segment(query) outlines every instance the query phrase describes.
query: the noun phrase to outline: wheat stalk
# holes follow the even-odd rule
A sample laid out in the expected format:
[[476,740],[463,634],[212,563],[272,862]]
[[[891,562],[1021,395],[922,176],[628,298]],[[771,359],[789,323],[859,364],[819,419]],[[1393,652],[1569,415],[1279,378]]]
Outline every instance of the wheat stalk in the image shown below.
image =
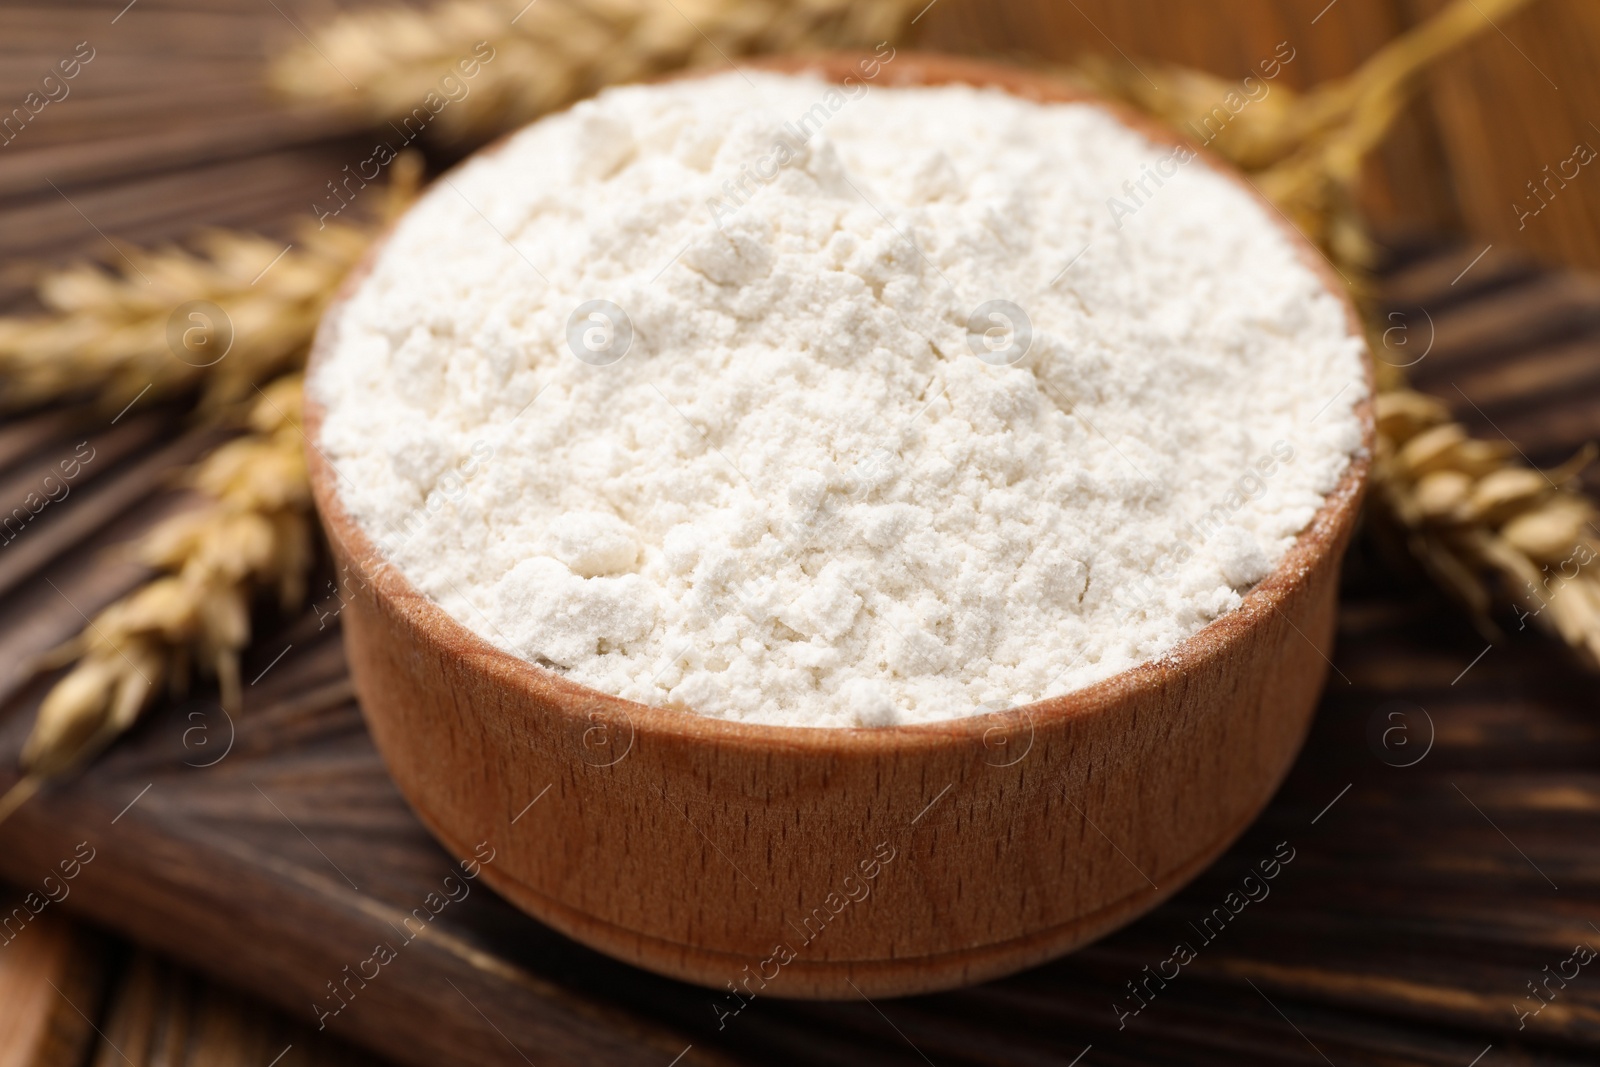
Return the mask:
[[[1373,248],[1355,202],[1362,161],[1384,139],[1432,64],[1535,0],[1457,0],[1420,25],[1388,43],[1350,74],[1300,94],[1274,79],[1255,78],[1255,88],[1188,68],[1157,68],[1158,87],[1133,68],[1090,57],[1080,62],[1076,74],[1102,91],[1124,99],[1179,128],[1207,131],[1208,147],[1254,177],[1258,187],[1345,270],[1364,270],[1373,263]],[[1228,109],[1215,121],[1221,103],[1231,95],[1251,102],[1235,111]]]
[[[35,344],[4,351],[37,370],[34,383],[59,382],[62,386],[30,395],[36,399],[91,387],[101,401],[116,401],[140,380],[134,368],[160,373],[168,361],[190,369],[156,379],[166,393],[202,386],[202,404],[214,407],[247,392],[252,402],[244,422],[247,432],[217,448],[191,468],[185,481],[203,498],[200,506],[158,524],[132,547],[133,558],[162,574],[101,611],[81,634],[40,660],[41,669],[76,664],[45,696],[21,755],[22,778],[0,801],[0,822],[35,793],[42,783],[80,767],[132,725],[164,688],[185,686],[193,664],[217,677],[224,709],[234,713],[242,703],[238,657],[250,640],[249,610],[257,590],[274,589],[286,611],[300,605],[313,550],[310,490],[303,453],[300,374],[292,371],[260,389],[251,375],[302,363],[320,311],[376,231],[413,199],[421,173],[421,159],[410,153],[398,159],[377,222],[330,227],[307,255],[272,268],[291,267],[259,292],[241,277],[239,252],[265,245],[253,235],[216,231],[209,237],[214,254],[206,260],[181,252],[151,256],[135,251],[133,263],[166,262],[164,297],[128,292],[135,284],[82,266],[43,278],[40,289],[56,296],[57,317],[39,322],[0,319],[0,337],[25,333],[86,337],[85,348],[58,350]],[[160,314],[160,300],[198,292],[222,298],[235,316],[235,345],[246,357],[198,369],[143,345],[107,341],[113,322],[148,324]]]
[[[96,400],[114,410],[147,391],[154,398],[186,392],[203,383],[207,405],[242,399],[251,382],[264,380],[293,365],[336,284],[369,241],[366,227],[335,223],[321,229],[305,226],[290,246],[257,235],[221,230],[205,231],[195,239],[198,252],[176,247],[152,251],[129,250],[116,273],[87,262],[45,275],[36,289],[46,314],[0,319],[0,406],[16,409],[74,397],[92,388]],[[213,364],[214,353],[226,345],[226,354]]]
[[134,723],[168,684],[182,685],[191,661],[219,678],[223,707],[232,713],[240,707],[239,655],[250,640],[249,610],[254,589],[274,588],[286,610],[301,604],[312,553],[309,488],[300,429],[301,381],[292,373],[261,389],[248,417],[249,432],[224,444],[196,465],[187,481],[204,499],[200,506],[155,525],[132,549],[135,559],[164,573],[96,614],[84,632],[45,658],[44,666],[77,663],[46,695],[21,755],[22,780],[0,803],[0,821],[33,793],[40,783],[81,766]]
[[[371,241],[372,223],[331,221],[322,226],[308,218],[288,244],[254,234],[218,229],[204,230],[193,239],[194,250],[176,247],[153,250],[125,248],[113,271],[88,262],[43,274],[35,287],[44,314],[0,318],[0,409],[14,410],[89,394],[103,408],[115,411],[141,395],[156,399],[202,389],[202,408],[210,411],[251,396],[252,385],[297,367],[324,308],[341,280]],[[420,176],[421,158],[410,152],[398,158],[379,217],[387,219],[412,197]]]
[[[1376,410],[1378,438],[1373,470],[1374,497],[1381,517],[1435,581],[1468,608],[1481,630],[1496,632],[1489,616],[1496,591],[1513,606],[1522,628],[1530,620],[1556,634],[1594,666],[1600,666],[1600,568],[1588,568],[1600,554],[1596,504],[1575,489],[1575,479],[1595,456],[1590,447],[1556,470],[1540,471],[1525,464],[1511,444],[1473,439],[1440,401],[1405,388],[1403,371],[1380,363]],[[1361,162],[1390,129],[1429,65],[1532,0],[1458,0],[1422,25],[1388,44],[1350,75],[1300,95],[1278,86],[1221,124],[1209,146],[1238,167],[1340,266],[1366,313],[1375,351],[1381,334],[1365,273],[1373,259],[1372,246],[1355,205]],[[1229,93],[1243,93],[1245,86],[1181,67],[1161,72],[1164,91],[1112,64],[1089,59],[1077,76],[1182,128],[1197,129]]]
[[[850,46],[897,38],[915,5],[898,0],[773,2],[616,0],[581,6],[572,1],[454,0],[426,11],[396,9],[341,16],[275,65],[272,78],[281,90],[362,110],[375,119],[405,119],[432,92],[452,96],[436,128],[459,137],[512,127],[611,83],[755,52]],[[168,573],[108,608],[62,654],[78,664],[47,696],[23,754],[24,778],[0,803],[1,820],[48,779],[82,764],[135,721],[166,681],[182,681],[192,658],[218,674],[226,708],[239,704],[238,656],[249,640],[248,606],[253,589],[273,584],[287,604],[299,602],[310,552],[309,501],[298,426],[299,380],[288,376],[263,393],[251,416],[253,432],[208,456],[193,475],[208,504],[153,529],[138,548],[142,559]],[[46,280],[40,297],[56,316],[0,322],[0,369],[12,404],[60,397],[87,383],[112,400],[158,380],[169,393],[205,380],[212,397],[234,396],[266,368],[294,364],[336,282],[367,243],[368,231],[337,224],[312,236],[272,298],[249,293],[244,267],[264,261],[265,246],[240,234],[213,235],[204,258],[175,250],[134,259],[167,283],[165,302],[135,293],[133,279],[84,267]],[[1600,552],[1595,505],[1570,487],[1592,453],[1544,473],[1515,462],[1505,446],[1471,439],[1440,402],[1402,388],[1397,376],[1379,382],[1375,499],[1432,575],[1486,622],[1494,578],[1520,611],[1600,661],[1600,582],[1586,567]],[[1246,173],[1360,283],[1372,249],[1354,205],[1360,162],[1390,128],[1427,65],[1530,0],[1459,0],[1430,21],[1387,46],[1349,77],[1298,96],[1283,88],[1235,115],[1210,146]],[[157,346],[153,325],[179,291],[188,297],[198,288],[253,328],[248,356],[227,371],[166,368],[165,322]],[[1169,69],[1157,94],[1107,64],[1084,63],[1076,75],[1176,124],[1205,117],[1235,85],[1197,71]],[[467,95],[445,93],[444,76],[473,82]],[[469,55],[479,60],[471,76],[458,64]]]
[[348,108],[408,139],[426,128],[452,138],[481,137],[518,126],[608,86],[686,67],[729,66],[741,55],[870,46],[899,36],[924,3],[911,0],[536,0],[450,0],[425,9],[390,7],[339,15],[275,61],[269,76],[274,87],[287,97]]
[[1441,401],[1409,390],[1395,389],[1377,397],[1378,446],[1374,460],[1374,482],[1384,514],[1431,576],[1467,606],[1492,640],[1496,633],[1488,620],[1492,584],[1512,603],[1522,629],[1532,620],[1580,652],[1591,666],[1600,666],[1600,568],[1589,566],[1600,558],[1600,536],[1594,527],[1600,513],[1593,501],[1573,489],[1576,478],[1597,455],[1592,444],[1556,470],[1540,471],[1514,461],[1510,445],[1471,438]]

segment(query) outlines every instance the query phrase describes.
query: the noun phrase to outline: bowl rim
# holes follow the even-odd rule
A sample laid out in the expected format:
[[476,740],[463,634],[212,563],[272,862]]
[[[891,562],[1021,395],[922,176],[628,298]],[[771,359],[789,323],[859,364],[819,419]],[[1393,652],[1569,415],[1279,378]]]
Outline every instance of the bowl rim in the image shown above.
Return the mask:
[[[1339,481],[1269,574],[1243,595],[1242,602],[1158,656],[1079,689],[1021,705],[933,722],[857,727],[761,724],[716,717],[676,707],[648,705],[587,686],[495,646],[447,613],[389,562],[346,508],[336,489],[340,473],[319,447],[324,408],[311,387],[317,368],[338,344],[342,314],[388,244],[399,219],[388,222],[349,271],[322,313],[306,363],[302,429],[313,498],[339,562],[392,611],[446,650],[474,661],[479,671],[588,727],[597,723],[626,728],[630,752],[640,737],[711,743],[724,747],[866,757],[1002,739],[1072,722],[1161,687],[1185,669],[1226,654],[1303,587],[1315,564],[1344,542],[1343,534],[1354,526],[1367,485],[1375,446],[1375,374],[1369,345],[1355,304],[1331,262],[1245,175],[1173,129],[1112,100],[1045,73],[1001,63],[902,48],[878,84],[896,86],[960,84],[995,88],[1038,102],[1095,105],[1156,144],[1190,148],[1198,162],[1239,185],[1290,242],[1301,259],[1345,309],[1350,335],[1360,340],[1364,394],[1355,406],[1363,435]],[[791,74],[814,74],[836,83],[874,53],[847,51],[741,60],[748,69]],[[456,163],[432,185],[502,146],[527,126],[508,133]],[[716,74],[715,68],[670,73],[649,83]],[[1301,636],[1332,666],[1327,654],[1302,632]]]

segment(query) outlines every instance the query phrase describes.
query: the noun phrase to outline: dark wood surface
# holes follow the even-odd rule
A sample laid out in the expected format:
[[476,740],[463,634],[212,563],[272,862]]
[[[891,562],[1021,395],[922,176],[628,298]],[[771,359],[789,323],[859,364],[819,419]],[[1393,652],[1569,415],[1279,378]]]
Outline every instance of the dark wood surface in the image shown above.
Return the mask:
[[[756,1000],[719,1030],[716,994],[641,973],[587,951],[522,917],[479,885],[402,946],[402,919],[439,888],[454,863],[425,833],[389,783],[351,700],[332,600],[296,619],[261,618],[262,634],[245,666],[246,711],[230,724],[208,691],[164,706],[85,776],[36,798],[0,831],[0,875],[26,890],[86,841],[95,851],[60,910],[89,918],[279,1005],[299,1028],[316,1029],[315,1003],[385,941],[399,956],[327,1023],[327,1032],[408,1063],[671,1063],[923,1063],[1068,1063],[1092,1044],[1084,1063],[1471,1063],[1589,1063],[1600,1053],[1600,973],[1580,972],[1534,1017],[1529,991],[1583,944],[1600,942],[1600,727],[1594,681],[1548,641],[1525,632],[1489,642],[1417,580],[1359,543],[1350,558],[1332,679],[1304,754],[1266,814],[1214,868],[1148,918],[1062,961],[974,989],[907,1000],[802,1004]],[[1391,281],[1399,305],[1429,309],[1438,337],[1418,376],[1474,417],[1517,430],[1551,460],[1594,430],[1600,408],[1581,373],[1528,398],[1516,369],[1589,362],[1561,355],[1600,344],[1600,298],[1583,278],[1539,273],[1487,256],[1453,286],[1472,249],[1418,260]],[[53,535],[160,454],[160,435],[115,427],[70,431],[44,418],[31,424],[33,446],[13,445],[4,483],[24,484],[29,466],[87,437],[106,461],[103,473],[3,552],[47,542],[45,569],[14,580],[0,622],[7,666],[0,764],[9,767],[45,680],[24,681],[19,650],[46,645],[127,580],[127,570],[100,550],[143,520],[137,509],[83,540]],[[1209,943],[1196,928],[1283,841],[1295,856]],[[1186,941],[1197,955],[1140,1013],[1121,1021],[1114,1005],[1137,1007],[1126,988],[1166,961]],[[1397,723],[1409,727],[1410,748],[1372,736]]]
[[[1600,948],[1600,740],[1594,681],[1545,638],[1513,631],[1491,644],[1417,578],[1360,542],[1349,561],[1333,676],[1305,752],[1268,813],[1223,860],[1157,913],[1065,960],[977,989],[909,1000],[799,1004],[757,1000],[719,1031],[713,995],[616,965],[548,932],[481,890],[447,908],[319,1035],[311,1003],[437,888],[454,863],[424,833],[389,784],[350,700],[335,619],[258,617],[243,714],[230,726],[207,688],[164,706],[85,776],[40,796],[0,831],[0,870],[16,902],[87,840],[97,853],[47,916],[89,920],[118,935],[110,949],[31,925],[1,954],[12,967],[33,938],[41,959],[103,960],[59,986],[73,1011],[48,1006],[66,1041],[96,1041],[95,1064],[201,1062],[231,1026],[252,1065],[366,1061],[361,1044],[408,1063],[744,1063],[939,1064],[1584,1064],[1600,1059],[1600,970],[1588,965],[1534,1017],[1530,991],[1584,942]],[[177,0],[143,0],[116,23],[117,3],[13,4],[0,11],[0,88],[17,97],[62,50],[89,36],[102,50],[73,93],[0,155],[0,250],[8,266],[84,252],[115,258],[107,243],[166,240],[203,223],[277,228],[363,143],[346,123],[316,114],[285,121],[253,82],[263,47],[328,4],[218,0],[201,13]],[[207,444],[177,413],[141,404],[117,420],[44,411],[0,423],[0,511],[8,511],[58,459],[90,440],[97,454],[71,492],[0,552],[0,785],[49,679],[31,679],[27,663],[140,577],[115,548],[183,499],[163,491],[168,473]],[[1600,280],[1536,271],[1483,240],[1405,263],[1387,286],[1412,346],[1434,344],[1412,375],[1483,434],[1509,433],[1537,462],[1553,462],[1600,433]],[[1061,9],[1020,2],[991,17],[975,4],[944,0],[920,27],[941,48],[1006,48],[1063,57],[1111,32],[1122,49],[1205,60],[1183,15],[1106,18],[1109,0]],[[1377,2],[1345,0],[1308,30],[1313,5],[1297,5],[1287,27],[1307,41],[1308,73],[1338,74],[1406,20],[1371,20]],[[1285,840],[1296,857],[1209,945],[1192,929]],[[1121,1030],[1114,1007],[1184,940],[1198,956]],[[1211,18],[1212,46],[1245,54],[1278,25]],[[1397,710],[1409,711],[1411,749],[1374,743]],[[212,976],[209,981],[115,944],[130,937]],[[7,272],[0,300],[26,306],[22,284]],[[1522,64],[1502,37],[1478,50]],[[0,1029],[22,1006],[0,1000]],[[1437,179],[1421,166],[1395,181]],[[1408,141],[1395,154],[1430,154]]]

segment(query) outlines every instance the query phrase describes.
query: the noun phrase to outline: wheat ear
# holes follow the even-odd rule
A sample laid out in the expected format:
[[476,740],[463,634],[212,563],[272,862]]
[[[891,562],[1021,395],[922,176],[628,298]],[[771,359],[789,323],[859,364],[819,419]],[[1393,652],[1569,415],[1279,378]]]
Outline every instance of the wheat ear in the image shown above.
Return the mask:
[[193,468],[188,480],[204,501],[198,507],[157,524],[132,548],[138,561],[165,573],[99,612],[82,634],[46,658],[54,663],[77,662],[46,696],[21,753],[22,780],[0,803],[0,819],[33,794],[40,782],[74,771],[132,725],[168,684],[184,682],[190,661],[218,676],[224,709],[234,713],[240,706],[239,653],[250,642],[250,606],[255,589],[274,589],[287,610],[301,603],[312,552],[309,490],[300,428],[301,380],[293,373],[262,389],[248,416],[248,432],[222,445]]
[[89,388],[100,405],[115,410],[138,396],[165,397],[203,386],[207,406],[243,399],[251,382],[267,379],[293,366],[337,283],[368,243],[369,231],[357,225],[337,223],[321,228],[304,226],[291,244],[233,231],[213,230],[196,235],[195,250],[175,247],[151,251],[131,249],[115,273],[88,262],[44,275],[36,290],[46,314],[0,319],[0,405],[12,410],[80,396]]
[[863,47],[898,38],[925,1],[907,0],[537,0],[449,0],[426,8],[388,7],[337,16],[275,60],[269,75],[274,88],[289,98],[349,108],[407,140],[425,129],[452,138],[478,138],[516,127],[610,85],[687,67],[731,66],[737,57],[752,54]]
[[[1556,634],[1592,665],[1600,666],[1600,577],[1587,566],[1600,554],[1596,504],[1575,489],[1576,478],[1595,456],[1590,447],[1556,470],[1539,471],[1524,463],[1511,444],[1472,439],[1441,402],[1406,388],[1403,372],[1380,362],[1376,410],[1379,442],[1373,469],[1374,499],[1380,515],[1435,581],[1463,604],[1486,634],[1495,632],[1489,616],[1497,591],[1525,627],[1529,620]],[[1162,92],[1116,65],[1088,59],[1076,71],[1077,76],[1182,128],[1242,169],[1341,269],[1366,313],[1375,351],[1382,342],[1366,271],[1374,258],[1364,222],[1355,208],[1361,161],[1382,140],[1430,64],[1533,0],[1458,0],[1421,25],[1391,42],[1348,76],[1299,95],[1279,86],[1263,97],[1240,84],[1179,67],[1161,72]],[[1230,94],[1260,96],[1222,123],[1206,121]]]
[[1531,620],[1577,649],[1591,666],[1600,666],[1600,569],[1589,566],[1600,557],[1599,509],[1572,486],[1597,453],[1592,444],[1556,470],[1538,470],[1515,461],[1509,444],[1472,439],[1439,400],[1409,390],[1399,389],[1381,393],[1375,401],[1379,435],[1374,467],[1376,491],[1384,513],[1431,576],[1467,606],[1492,639],[1495,633],[1487,618],[1494,588],[1511,603],[1522,630]]
[[[1256,76],[1247,84],[1180,67],[1161,68],[1156,75],[1159,88],[1133,68],[1090,57],[1080,62],[1077,75],[1103,91],[1125,99],[1172,124],[1254,177],[1259,188],[1344,269],[1365,269],[1373,263],[1373,249],[1354,200],[1363,159],[1383,140],[1431,65],[1535,0],[1456,0],[1423,23],[1386,44],[1351,74],[1298,94],[1280,81]],[[1233,108],[1223,106],[1229,98],[1249,102]]]
[[[44,314],[0,318],[0,409],[12,410],[88,396],[112,412],[139,397],[162,398],[202,389],[202,409],[215,411],[230,403],[251,398],[253,385],[299,366],[307,342],[340,281],[371,241],[372,223],[306,219],[289,243],[231,230],[211,229],[195,235],[191,248],[125,249],[111,270],[89,262],[42,274],[36,288]],[[413,197],[420,176],[421,159],[408,152],[395,161],[381,216],[386,220]]]
[[[240,391],[251,394],[245,433],[217,448],[192,468],[186,480],[203,500],[199,507],[158,524],[132,547],[133,557],[163,574],[101,611],[79,636],[42,659],[41,668],[76,663],[44,698],[20,758],[23,777],[0,801],[0,822],[47,782],[84,764],[133,724],[166,686],[186,685],[191,663],[217,676],[225,710],[240,709],[239,653],[249,644],[249,610],[257,590],[274,589],[286,609],[300,605],[312,552],[311,502],[300,425],[302,385],[298,371],[281,376],[263,390],[248,375],[269,365],[301,365],[321,310],[374,232],[413,199],[421,176],[421,158],[410,152],[397,159],[378,222],[340,226],[337,256],[325,255],[280,282],[275,297],[243,296],[266,320],[242,314],[236,342],[252,352],[274,354],[223,371],[234,354],[194,376],[168,380],[168,392],[200,384],[214,405]],[[115,293],[128,285],[90,271],[89,289],[106,284],[111,297],[67,300],[49,326],[63,335],[78,331],[91,339],[107,328],[108,306],[122,306]],[[77,382],[96,386],[102,399],[118,397],[130,362],[93,355],[74,364],[71,353],[60,356]],[[238,295],[239,273],[220,260],[186,260],[180,252],[174,259],[193,271],[190,291]],[[240,250],[260,240],[244,234],[218,233],[221,246]],[[53,290],[79,273],[47,276],[41,288]],[[275,307],[285,317],[268,322]],[[153,357],[145,350],[132,362]],[[118,350],[108,343],[96,352]]]

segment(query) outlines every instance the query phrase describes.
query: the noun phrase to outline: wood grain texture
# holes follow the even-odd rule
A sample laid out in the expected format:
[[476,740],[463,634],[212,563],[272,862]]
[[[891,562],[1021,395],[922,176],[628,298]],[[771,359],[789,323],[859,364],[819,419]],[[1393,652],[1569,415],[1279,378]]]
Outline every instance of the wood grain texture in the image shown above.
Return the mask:
[[289,220],[314,217],[309,206],[345,163],[364,157],[358,123],[322,109],[285,107],[270,97],[262,72],[271,50],[301,39],[298,31],[338,9],[328,0],[220,0],[199,6],[179,0],[79,0],[69,4],[15,3],[0,10],[0,118],[8,116],[64,61],[75,59],[80,43],[91,57],[64,86],[66,94],[0,136],[0,232],[8,269],[0,272],[0,305],[27,306],[25,263],[83,256],[119,264],[120,246],[174,240],[202,226],[230,225],[287,234]]
[[[117,961],[114,994],[109,998],[90,1063],[94,1067],[171,1067],[188,1064],[207,1067],[316,1067],[338,1064],[348,1067],[377,1066],[381,1061],[274,1012],[264,1010],[252,1000],[140,949]],[[40,1060],[33,1067],[50,1067],[59,1060]]]
[[[998,4],[975,0],[942,0],[919,21],[918,45],[957,53],[979,51],[1054,63],[1070,63],[1087,52],[1133,68],[1159,89],[1162,85],[1162,63],[1189,66],[1231,79],[1259,72],[1258,65],[1285,42],[1295,57],[1283,67],[1280,83],[1298,91],[1347,74],[1415,20],[1394,0],[1341,0],[1333,5],[1285,0],[1223,0],[1200,4],[1187,0],[1075,0],[1070,4],[1045,0],[1014,0]],[[1382,227],[1398,226],[1432,232],[1457,228],[1461,218],[1435,126],[1425,110],[1412,109],[1400,121],[1368,169],[1362,209]]]
[[[1600,989],[1589,970],[1519,1030],[1528,987],[1599,924],[1600,744],[1592,681],[1548,643],[1514,629],[1491,648],[1421,581],[1357,545],[1345,568],[1333,679],[1300,760],[1259,822],[1188,889],[1137,923],[1054,964],[961,992],[893,1001],[788,1004],[759,998],[719,1029],[711,997],[610,962],[535,924],[483,891],[436,916],[437,946],[417,942],[325,1030],[414,1064],[665,1064],[692,1042],[681,1063],[898,1065],[1089,1064],[1386,1064],[1590,1064],[1600,1057]],[[256,619],[261,640],[246,664],[247,706],[233,750],[208,769],[229,731],[209,691],[163,705],[115,754],[0,829],[0,875],[29,887],[85,832],[123,841],[92,864],[61,913],[94,918],[206,972],[209,984],[252,990],[316,1034],[310,999],[387,936],[385,917],[417,907],[454,863],[423,831],[390,783],[349,699],[333,598],[324,587],[318,616]],[[1600,316],[1588,276],[1544,273],[1495,249],[1472,266],[1488,237],[1445,254],[1409,257],[1387,282],[1414,338],[1427,337],[1426,308],[1442,332],[1415,375],[1486,435],[1505,428],[1541,463],[1600,433],[1600,393],[1593,380]],[[191,1],[143,0],[113,26],[125,0],[0,6],[0,76],[25,89],[32,64],[91,34],[109,62],[29,130],[41,147],[118,139],[254,100],[255,66],[274,33],[294,34],[274,8],[253,0],[216,0],[204,6],[237,34],[227,53]],[[1130,54],[1181,57],[1233,75],[1292,18],[1298,35],[1325,4],[1295,0],[1076,0],[1075,4],[941,0],[917,25],[941,49],[1069,57],[1085,46],[1116,53],[1073,9],[1129,12],[1113,35]],[[50,522],[82,522],[94,532],[7,574],[0,616],[0,760],[10,764],[44,684],[27,681],[26,658],[82,626],[72,604],[91,612],[138,577],[112,550],[177,502],[152,491],[130,506],[106,502],[103,525],[72,518],[121,477],[75,494],[11,549],[60,536]],[[85,169],[63,190],[98,189],[93,221],[116,242],[174,239],[197,223],[278,227],[361,142],[353,138],[164,170]],[[6,264],[114,252],[46,183],[0,196],[0,253]],[[1285,839],[1297,859],[1124,1028],[1113,1009],[1191,930]],[[1339,0],[1304,39],[1305,71],[1340,73],[1412,15]],[[68,415],[46,414],[0,424],[0,482],[52,449],[82,439]],[[1434,744],[1415,767],[1390,767],[1375,755],[1368,731],[1401,701],[1427,709]],[[1462,168],[1503,167],[1520,189],[1526,168],[1515,113],[1486,126],[1489,161],[1460,152]],[[598,1044],[588,1022],[548,1049],[538,1044],[572,1001],[545,999],[550,987],[626,1021]],[[1412,177],[1454,217],[1451,176]],[[1502,76],[1536,78],[1509,47],[1486,38],[1481,48],[1504,48]],[[1573,112],[1597,112],[1552,69]],[[1533,21],[1585,0],[1544,0]],[[276,4],[308,25],[314,4]],[[1398,222],[1423,209],[1396,192]],[[163,434],[176,442],[185,427],[164,413]],[[1469,86],[1492,106],[1500,82]],[[1565,222],[1577,247],[1600,236]],[[24,148],[0,149],[0,178]],[[0,1027],[24,1017],[0,998]],[[21,278],[9,275],[0,298],[17,298]],[[297,833],[252,782],[308,833]],[[1567,43],[1588,64],[1586,36]],[[126,1062],[102,1044],[98,1063]],[[103,1030],[109,1019],[78,999]],[[328,860],[358,880],[352,891]],[[1525,48],[1521,22],[1505,28]]]
[[[1517,1011],[1532,1008],[1527,985],[1564,961],[1580,940],[1600,948],[1600,867],[1600,722],[1594,715],[1594,682],[1550,642],[1514,630],[1490,647],[1410,569],[1395,569],[1359,540],[1347,560],[1329,684],[1299,761],[1258,822],[1187,888],[1136,923],[1057,962],[967,990],[891,1001],[787,1002],[758,997],[730,1018],[726,998],[622,966],[537,924],[476,884],[469,899],[448,905],[322,1032],[412,1064],[666,1064],[687,1048],[681,1063],[908,1065],[1072,1064],[1126,1064],[1269,1065],[1373,1063],[1463,1067],[1488,1048],[1479,1066],[1588,1064],[1600,1055],[1600,983],[1576,980],[1520,1029]],[[262,636],[245,665],[246,705],[233,745],[212,691],[164,706],[83,778],[37,798],[0,831],[0,876],[27,887],[89,835],[100,851],[61,910],[102,923],[273,1003],[315,1034],[314,1002],[363,959],[458,866],[418,824],[388,777],[353,704],[339,633],[342,617],[325,571],[316,607],[299,619],[257,618]],[[1538,331],[1552,294],[1569,290],[1573,280],[1490,255],[1452,286],[1477,249],[1410,257],[1390,280],[1397,310],[1428,307],[1441,324],[1488,301],[1500,309],[1485,329],[1444,330],[1421,368],[1469,359],[1484,368],[1538,361],[1560,346],[1600,345],[1600,317],[1551,339]],[[0,766],[9,767],[43,687],[34,683],[0,706]],[[58,559],[23,586],[56,597],[46,583],[111,565],[99,555]],[[1593,394],[1546,392],[1549,410],[1600,417]],[[0,641],[31,626],[31,599],[0,606]],[[1218,930],[1216,912],[1253,872],[1256,899]],[[1183,941],[1197,956],[1162,987],[1149,978]],[[1259,876],[1282,842],[1295,854],[1273,880]],[[1487,387],[1472,399],[1500,422],[1504,400]],[[1382,738],[1398,709],[1411,750]],[[1155,994],[1139,1012],[1128,983],[1149,982]],[[1475,418],[1473,407],[1447,387],[1459,417]]]
[[107,954],[101,937],[76,927],[67,917],[37,896],[30,901],[24,891],[0,890],[0,915],[8,919],[0,946],[0,1067],[35,1067],[40,1064],[81,1063],[95,1038],[93,1017],[99,1010]]
[[[1600,141],[1600,64],[1600,7],[1585,0],[1541,0],[1534,7],[1502,22],[1459,54],[1446,60],[1435,74],[1429,100],[1464,227],[1484,241],[1517,248],[1548,261],[1600,268]],[[1571,159],[1580,144],[1596,155],[1589,165],[1570,164],[1563,179],[1560,164]],[[1443,0],[1406,0],[1419,16],[1443,7]]]
[[[1586,442],[1600,440],[1600,276],[1584,273],[1551,274],[1539,271],[1529,259],[1503,250],[1468,246],[1419,264],[1403,282],[1395,284],[1389,317],[1395,343],[1377,356],[1403,365],[1416,387],[1443,398],[1475,435],[1513,441],[1529,461],[1548,468],[1562,462]],[[1600,490],[1600,471],[1590,468],[1583,482],[1592,494]]]
[[[1543,180],[1542,167],[1567,159],[1580,140],[1599,151],[1600,79],[1600,8],[1588,0],[1539,0],[1531,8],[1493,27],[1429,76],[1421,100],[1403,116],[1369,164],[1361,201],[1364,212],[1383,230],[1411,233],[1464,229],[1488,242],[1519,248],[1550,263],[1600,268],[1600,181],[1591,165],[1523,229],[1512,207],[1530,195],[1525,183]],[[1227,77],[1243,77],[1282,40],[1298,53],[1283,73],[1284,83],[1302,89],[1352,70],[1391,38],[1444,7],[1448,0],[1219,0],[1201,4],[1186,0],[1004,0],[941,0],[919,20],[915,40],[923,47],[1066,63],[1085,51],[1147,69],[1154,85],[1160,85],[1159,62],[1181,63]]]

